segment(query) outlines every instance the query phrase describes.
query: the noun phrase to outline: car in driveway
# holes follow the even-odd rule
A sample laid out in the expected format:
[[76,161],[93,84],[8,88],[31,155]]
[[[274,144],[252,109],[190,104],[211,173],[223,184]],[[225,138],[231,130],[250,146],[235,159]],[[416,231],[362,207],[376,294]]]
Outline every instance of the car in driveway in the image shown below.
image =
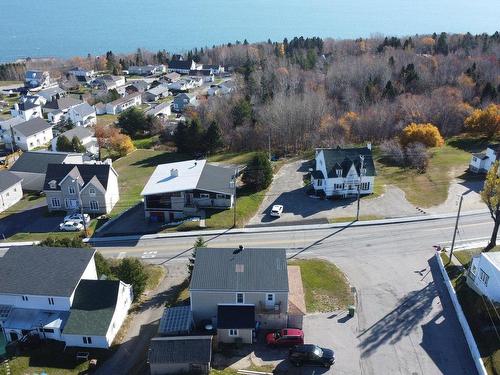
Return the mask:
[[289,350],[289,354],[288,358],[293,365],[297,367],[305,365],[311,365],[320,366],[324,367],[329,368],[335,363],[335,356],[333,350],[325,348],[320,347],[316,345],[310,344],[303,345],[297,345],[293,347]]
[[84,228],[83,224],[77,221],[67,221],[63,223],[62,223],[59,225],[59,229],[62,231],[80,231],[84,229]]
[[273,332],[268,333],[266,336],[266,344],[272,347],[285,346],[290,346],[299,345],[304,343],[304,335],[303,331],[299,329],[289,328],[285,328],[283,329],[277,330]]
[[[78,213],[73,213],[64,217],[64,222],[71,221],[77,221],[82,223],[83,225],[82,214]],[[83,214],[83,218],[85,219],[85,223],[90,223],[90,216],[87,214]]]
[[283,212],[283,205],[273,205],[271,210],[270,215],[273,217],[281,217],[281,216]]

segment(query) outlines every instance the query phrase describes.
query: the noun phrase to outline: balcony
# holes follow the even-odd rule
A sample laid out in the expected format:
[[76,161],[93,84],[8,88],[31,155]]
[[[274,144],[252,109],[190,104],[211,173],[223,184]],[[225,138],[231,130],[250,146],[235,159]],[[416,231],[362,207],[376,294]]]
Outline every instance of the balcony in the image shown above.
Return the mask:
[[269,305],[261,301],[260,301],[258,305],[256,307],[256,313],[259,314],[278,314],[282,313],[281,308],[281,302],[276,303],[271,305]]

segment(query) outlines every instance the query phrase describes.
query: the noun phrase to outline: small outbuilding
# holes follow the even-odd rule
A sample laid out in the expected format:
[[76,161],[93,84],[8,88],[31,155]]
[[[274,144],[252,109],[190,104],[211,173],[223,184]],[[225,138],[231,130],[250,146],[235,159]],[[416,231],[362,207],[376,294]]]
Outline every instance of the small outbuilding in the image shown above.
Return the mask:
[[151,340],[148,356],[148,361],[150,368],[150,374],[154,375],[173,374],[185,373],[188,374],[209,374],[212,350],[212,336],[183,336],[181,337],[156,337]]
[[236,343],[236,342],[248,344],[252,344],[253,340],[253,335],[255,327],[255,305],[233,304],[218,304],[217,321],[217,340],[221,343]]
[[158,334],[161,336],[189,335],[193,325],[193,319],[191,310],[189,305],[183,306],[173,307],[165,309],[164,313],[160,321],[159,329]]

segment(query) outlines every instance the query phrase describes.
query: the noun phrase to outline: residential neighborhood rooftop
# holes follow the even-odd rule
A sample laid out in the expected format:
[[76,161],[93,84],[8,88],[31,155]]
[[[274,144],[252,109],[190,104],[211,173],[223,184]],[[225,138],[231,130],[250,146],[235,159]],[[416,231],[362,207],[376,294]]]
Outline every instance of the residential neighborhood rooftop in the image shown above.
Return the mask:
[[95,109],[86,102],[84,102],[77,105],[73,108],[74,111],[78,113],[83,117],[87,116],[94,113],[95,111]]
[[53,127],[50,123],[43,119],[38,117],[34,117],[27,121],[18,124],[14,126],[15,130],[20,133],[27,137],[38,133]]
[[117,301],[120,283],[120,280],[81,280],[75,292],[73,303],[70,310],[70,314],[64,330],[65,334],[72,334],[76,335],[80,334],[102,336],[106,335],[113,317]]
[[84,139],[93,135],[92,131],[89,128],[85,127],[79,127],[77,126],[65,132],[60,134],[59,136],[64,136],[70,140],[72,140],[75,136],[80,140]]
[[[109,164],[48,164],[47,169],[43,190],[61,190],[60,182],[69,174],[76,179],[83,180],[82,190],[91,180],[95,187],[105,191],[107,187],[109,178],[109,174],[112,168]],[[51,189],[50,184],[51,181],[56,181],[55,189]]]
[[59,152],[37,151],[29,151],[23,153],[9,170],[18,172],[39,173],[45,173],[49,164],[62,164],[71,153]]
[[7,170],[0,170],[0,192],[6,190],[21,181],[23,179],[19,177],[15,174]]
[[82,103],[82,101],[75,99],[71,97],[64,97],[48,102],[45,106],[45,108],[54,109],[64,110]]
[[229,304],[225,305],[219,303],[217,311],[217,329],[251,329],[255,328],[255,305],[247,305],[241,304],[237,305]]
[[0,293],[22,295],[42,295],[70,297],[84,272],[95,253],[94,249],[71,248],[56,248],[33,246],[11,247],[0,259]]
[[358,174],[359,174],[361,165],[361,160],[360,156],[364,156],[363,166],[366,171],[363,176],[374,176],[376,175],[374,163],[372,156],[372,151],[369,147],[351,148],[346,148],[336,147],[338,148],[320,149],[316,150],[324,152],[325,166],[328,174],[327,178],[332,178],[336,177],[336,170],[341,169],[342,171],[342,177],[346,177],[353,164],[355,167]]
[[480,254],[484,255],[487,258],[492,265],[494,265],[497,270],[500,271],[500,252],[484,252]]
[[148,355],[148,362],[153,364],[158,363],[162,364],[173,363],[209,363],[211,359],[212,347],[211,336],[178,336],[176,337],[157,337],[152,339]]
[[113,106],[117,106],[128,102],[130,100],[138,96],[141,96],[142,94],[138,92],[137,93],[133,93],[118,99],[107,104]]
[[286,255],[285,249],[251,249],[235,247],[236,248],[197,248],[196,253],[196,258],[190,286],[190,290],[218,290],[242,292],[261,291],[289,291]]

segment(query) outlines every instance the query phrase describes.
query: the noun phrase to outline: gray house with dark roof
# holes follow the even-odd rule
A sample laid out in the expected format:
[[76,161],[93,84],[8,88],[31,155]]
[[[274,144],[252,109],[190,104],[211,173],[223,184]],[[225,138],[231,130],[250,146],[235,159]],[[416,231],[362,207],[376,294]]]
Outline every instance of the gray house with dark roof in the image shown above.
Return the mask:
[[0,259],[0,332],[8,342],[29,334],[65,342],[67,346],[108,348],[124,320],[132,300],[132,289],[130,285],[117,281],[98,280],[94,258],[95,250],[78,248],[55,248],[32,246],[10,248]]
[[218,330],[218,340],[224,342],[233,342],[240,340],[251,344],[253,332],[258,321],[263,329],[272,329],[286,327],[288,320],[288,296],[289,290],[286,254],[285,249],[248,249],[241,246],[233,248],[196,248],[196,257],[190,285],[190,300],[194,321],[198,324],[203,321],[209,320]]
[[107,164],[48,164],[43,190],[46,196],[48,211],[72,211],[80,208],[80,200],[84,212],[90,214],[101,214],[110,212],[119,199],[118,175],[111,165]]
[[315,167],[311,174],[312,180],[312,186],[317,194],[321,194],[327,197],[343,197],[354,196],[358,194],[358,188],[361,195],[365,195],[373,193],[374,181],[376,174],[370,143],[367,147],[353,148],[346,148],[316,149],[315,163]]

